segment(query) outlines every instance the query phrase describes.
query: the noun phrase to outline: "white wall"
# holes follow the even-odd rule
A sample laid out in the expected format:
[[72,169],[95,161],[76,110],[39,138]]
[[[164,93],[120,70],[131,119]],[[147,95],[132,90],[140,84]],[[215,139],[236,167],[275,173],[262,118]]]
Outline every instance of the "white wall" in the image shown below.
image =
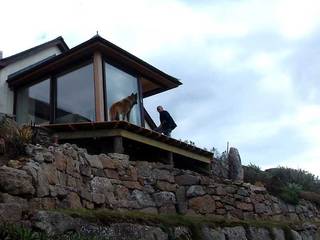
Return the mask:
[[7,81],[8,75],[9,75],[24,68],[29,66],[46,58],[55,54],[60,54],[61,52],[58,47],[52,47],[47,49],[46,49],[33,55],[11,64],[0,70],[0,113],[11,114],[13,114],[13,110],[14,98],[13,91],[11,91],[8,87]]

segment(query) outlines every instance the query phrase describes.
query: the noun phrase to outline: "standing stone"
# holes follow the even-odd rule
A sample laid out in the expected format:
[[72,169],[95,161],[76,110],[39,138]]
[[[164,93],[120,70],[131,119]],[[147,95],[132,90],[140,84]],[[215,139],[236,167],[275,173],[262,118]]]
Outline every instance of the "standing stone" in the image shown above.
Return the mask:
[[237,149],[235,148],[230,148],[229,155],[228,153],[229,171],[229,178],[235,181],[243,181],[243,173],[244,175],[243,169],[241,164],[241,160],[240,155]]

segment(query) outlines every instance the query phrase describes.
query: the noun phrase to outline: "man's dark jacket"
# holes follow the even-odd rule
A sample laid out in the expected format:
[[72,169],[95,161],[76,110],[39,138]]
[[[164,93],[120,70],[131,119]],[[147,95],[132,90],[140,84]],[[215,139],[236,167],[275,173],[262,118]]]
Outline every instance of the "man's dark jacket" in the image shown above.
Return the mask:
[[160,120],[162,127],[162,128],[166,129],[170,129],[173,130],[177,126],[173,119],[167,111],[164,110],[160,112]]

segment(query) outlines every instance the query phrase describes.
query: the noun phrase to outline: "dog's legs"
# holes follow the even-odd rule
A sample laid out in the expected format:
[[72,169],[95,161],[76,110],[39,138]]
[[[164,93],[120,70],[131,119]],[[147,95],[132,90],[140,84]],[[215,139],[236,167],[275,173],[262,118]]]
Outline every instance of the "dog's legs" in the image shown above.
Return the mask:
[[127,120],[129,123],[130,121],[130,112],[132,111],[130,111],[126,114]]

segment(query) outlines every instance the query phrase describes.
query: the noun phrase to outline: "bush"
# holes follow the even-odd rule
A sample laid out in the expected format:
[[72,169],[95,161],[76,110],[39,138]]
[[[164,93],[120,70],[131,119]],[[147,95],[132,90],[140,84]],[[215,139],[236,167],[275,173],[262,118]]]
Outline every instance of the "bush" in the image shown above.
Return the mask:
[[[285,201],[292,204],[298,204],[299,198],[303,198],[320,204],[320,183],[319,178],[312,174],[300,169],[297,170],[289,168],[281,167],[270,169],[263,171],[257,166],[253,164],[248,164],[250,165],[244,167],[244,181],[253,184],[262,183],[270,193],[274,195],[279,197]],[[310,193],[308,194],[302,194],[301,191],[306,191]],[[315,194],[310,194],[312,191]]]
[[299,195],[302,190],[302,188],[300,185],[293,183],[291,183],[281,189],[281,192],[279,193],[279,197],[283,200],[288,203],[294,204],[295,205],[299,203]]
[[248,166],[245,166],[243,167],[244,171],[244,181],[253,184],[262,183],[265,185],[267,184],[268,180],[270,177],[268,173],[264,171],[261,170],[259,166],[255,165],[250,163]]
[[277,167],[279,168],[275,168],[266,170],[270,175],[278,178],[284,185],[288,185],[289,183],[293,183],[297,184],[301,186],[303,190],[308,191],[316,192],[320,193],[320,182],[319,178],[312,174],[306,171],[299,169],[298,170],[284,167]]
[[8,157],[14,158],[18,156],[26,154],[25,153],[25,145],[29,143],[31,143],[33,136],[33,131],[31,126],[25,126],[19,127],[16,122],[8,117],[4,117],[0,122],[0,132],[1,152],[6,154],[10,156]]

